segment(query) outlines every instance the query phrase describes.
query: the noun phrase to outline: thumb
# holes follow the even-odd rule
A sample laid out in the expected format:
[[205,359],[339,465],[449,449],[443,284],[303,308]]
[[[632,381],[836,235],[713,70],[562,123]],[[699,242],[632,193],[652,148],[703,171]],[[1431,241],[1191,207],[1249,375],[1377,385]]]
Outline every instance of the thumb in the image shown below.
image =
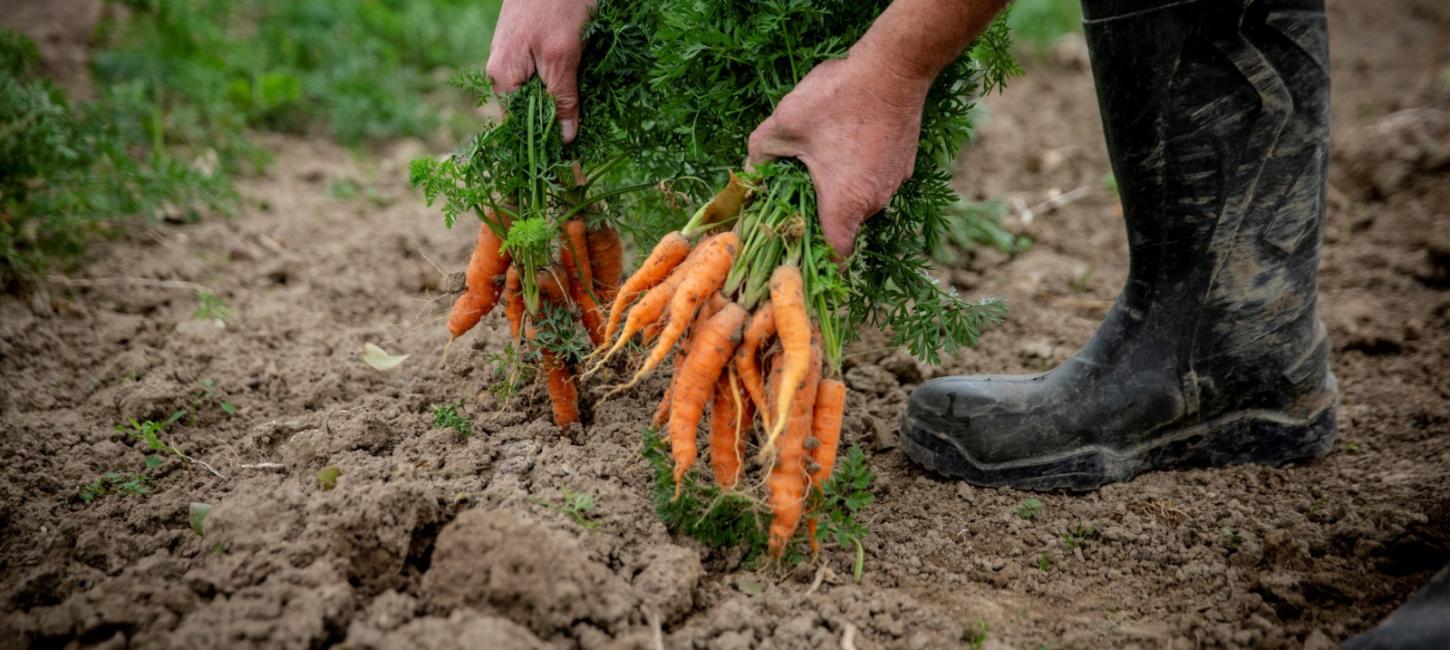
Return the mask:
[[756,164],[783,158],[800,158],[803,153],[799,141],[782,128],[779,119],[773,115],[760,124],[750,135],[748,145],[747,169]]
[[580,116],[580,101],[577,80],[577,66],[568,64],[546,65],[540,72],[547,90],[554,99],[557,118],[561,126],[563,140],[567,143],[574,141],[578,131]]

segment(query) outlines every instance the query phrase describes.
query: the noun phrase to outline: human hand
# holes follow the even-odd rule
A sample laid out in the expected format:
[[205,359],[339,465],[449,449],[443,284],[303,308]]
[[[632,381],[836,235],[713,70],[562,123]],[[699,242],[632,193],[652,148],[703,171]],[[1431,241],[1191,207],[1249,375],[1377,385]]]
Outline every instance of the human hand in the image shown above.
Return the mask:
[[861,223],[884,208],[899,186],[913,174],[923,107],[930,80],[902,75],[888,62],[859,47],[853,48],[846,58],[825,62],[812,69],[789,94],[783,98],[772,115],[750,135],[749,158],[752,163],[779,158],[797,158],[807,166],[816,188],[818,215],[825,238],[842,257],[849,255]]
[[585,26],[598,0],[504,0],[492,42],[485,70],[499,92],[507,92],[518,88],[537,73],[554,99],[564,141],[572,143],[577,133],[580,113],[577,73],[583,48],[581,36]]

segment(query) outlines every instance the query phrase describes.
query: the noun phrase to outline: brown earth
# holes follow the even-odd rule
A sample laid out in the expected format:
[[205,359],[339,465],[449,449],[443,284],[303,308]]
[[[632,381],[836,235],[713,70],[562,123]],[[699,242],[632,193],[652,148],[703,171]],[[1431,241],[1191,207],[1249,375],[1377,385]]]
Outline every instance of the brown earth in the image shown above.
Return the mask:
[[[1434,0],[1367,3],[1331,2],[1336,150],[1320,287],[1342,393],[1340,441],[1328,458],[1302,466],[1161,472],[1081,496],[976,488],[926,476],[892,446],[895,422],[910,389],[926,377],[953,372],[1028,371],[1059,363],[1087,339],[1125,276],[1125,245],[1080,40],[1029,63],[1029,76],[989,100],[981,140],[964,155],[959,186],[968,194],[1036,207],[1055,189],[1079,198],[1065,207],[1012,218],[1037,244],[1015,259],[984,251],[948,277],[971,295],[1004,295],[1014,306],[1008,322],[947,368],[925,369],[871,337],[851,351],[846,439],[864,445],[879,478],[861,583],[850,581],[850,552],[829,549],[825,583],[811,592],[812,566],[782,577],[739,569],[739,561],[669,534],[650,509],[647,471],[635,450],[658,383],[594,411],[590,426],[562,436],[550,426],[538,395],[501,410],[490,398],[470,400],[487,383],[482,359],[503,342],[494,320],[454,347],[446,367],[439,362],[447,269],[462,268],[473,234],[445,230],[402,181],[402,164],[420,148],[402,143],[365,161],[321,141],[270,139],[278,158],[269,175],[244,182],[245,208],[235,219],[150,228],[95,248],[84,267],[26,297],[0,297],[0,612],[0,647],[671,647],[914,647],[960,647],[966,627],[987,626],[987,647],[1327,647],[1378,622],[1450,555],[1450,234],[1443,225],[1450,216],[1450,7]],[[145,495],[110,494],[83,505],[72,496],[106,471],[141,472],[146,451],[112,427],[117,422],[165,417],[181,408],[197,414],[166,430],[166,439],[227,477],[173,458],[152,471]],[[595,496],[597,528],[587,529],[551,508],[565,486]],[[470,438],[432,427],[431,405],[461,399],[477,428]],[[224,325],[195,319],[191,282],[212,288],[232,311]],[[364,341],[412,356],[392,372],[375,372],[359,360]],[[346,202],[329,198],[327,186],[342,177],[373,187],[374,196]],[[232,417],[199,396],[204,378],[240,410]],[[192,502],[211,504],[202,538],[187,525]],[[322,490],[316,475],[326,466],[341,468],[334,490]],[[1043,503],[1031,521],[1016,514],[1028,497]],[[1092,530],[1072,549],[1064,534]]]

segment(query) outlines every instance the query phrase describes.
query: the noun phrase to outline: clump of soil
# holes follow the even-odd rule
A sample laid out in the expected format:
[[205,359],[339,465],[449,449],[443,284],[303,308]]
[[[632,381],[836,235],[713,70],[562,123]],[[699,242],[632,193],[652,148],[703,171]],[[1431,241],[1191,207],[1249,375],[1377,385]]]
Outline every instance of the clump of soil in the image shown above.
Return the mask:
[[[1035,246],[1015,258],[983,250],[944,277],[970,295],[1003,295],[1014,305],[1010,321],[944,368],[928,368],[887,347],[878,333],[848,352],[846,443],[861,444],[879,478],[861,582],[850,579],[851,550],[835,548],[789,575],[744,570],[738,558],[668,534],[651,510],[648,470],[636,451],[660,382],[594,409],[586,426],[562,434],[548,424],[542,395],[474,399],[491,383],[485,356],[503,345],[508,330],[492,319],[440,361],[448,274],[466,262],[473,233],[443,230],[401,180],[417,145],[397,144],[366,165],[322,141],[278,138],[272,172],[243,184],[246,209],[236,219],[150,228],[96,248],[70,279],[0,300],[0,538],[0,647],[306,647],[697,648],[953,646],[986,630],[988,647],[1327,647],[1378,622],[1445,561],[1450,543],[1450,374],[1450,294],[1443,229],[1450,192],[1443,144],[1450,94],[1440,80],[1450,60],[1450,8],[1428,0],[1378,4],[1331,1],[1336,131],[1320,295],[1342,391],[1340,442],[1325,460],[1288,468],[1243,467],[1154,473],[1083,496],[970,487],[923,474],[895,448],[895,423],[912,387],[945,373],[1036,371],[1061,362],[1090,336],[1126,276],[1125,242],[1080,39],[1029,63],[1029,76],[986,101],[989,118],[959,167],[962,191],[1018,206],[1008,225],[1032,236]],[[161,432],[166,442],[218,469],[224,479],[173,456],[148,470],[144,446],[112,425],[128,420],[164,419],[183,408],[189,414]],[[109,472],[147,475],[140,495],[115,488],[84,503],[81,489]],[[224,323],[195,320],[195,295],[187,282],[208,286],[233,313]],[[433,427],[433,406],[461,400],[471,434]],[[360,361],[364,342],[410,357],[393,371],[377,372]],[[586,527],[557,510],[565,488],[595,497]],[[342,177],[373,187],[370,200],[330,199],[327,184]],[[198,535],[188,519],[195,503],[211,506]],[[1074,199],[1053,210],[1049,189]]]

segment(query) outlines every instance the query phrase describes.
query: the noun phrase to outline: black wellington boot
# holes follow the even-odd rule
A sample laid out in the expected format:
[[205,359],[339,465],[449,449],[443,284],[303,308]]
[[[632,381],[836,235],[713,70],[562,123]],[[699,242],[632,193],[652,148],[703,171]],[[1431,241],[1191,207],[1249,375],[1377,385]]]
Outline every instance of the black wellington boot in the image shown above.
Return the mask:
[[1450,647],[1450,564],[1443,568],[1423,587],[1378,626],[1349,640],[1341,646],[1341,650],[1444,650]]
[[1323,219],[1329,114],[1327,38],[1322,0],[1084,0],[1084,23],[1108,147],[1123,203],[1131,256],[1127,283],[1095,336],[1072,360],[1041,375],[950,377],[927,382],[914,392],[902,417],[902,447],[911,458],[937,473],[982,485],[1087,491],[1152,469],[1180,465],[1214,466],[1250,462],[1275,465],[1326,454],[1336,435],[1337,384],[1327,365],[1328,339],[1316,311],[1316,274]]

